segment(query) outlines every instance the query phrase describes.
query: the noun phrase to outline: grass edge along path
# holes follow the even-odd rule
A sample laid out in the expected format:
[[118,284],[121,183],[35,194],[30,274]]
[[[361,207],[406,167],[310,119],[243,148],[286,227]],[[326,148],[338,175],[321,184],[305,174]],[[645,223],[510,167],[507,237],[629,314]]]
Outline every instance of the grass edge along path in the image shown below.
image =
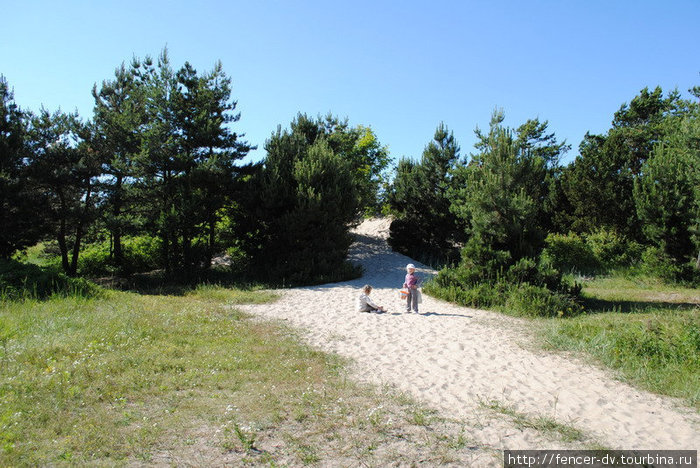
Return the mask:
[[237,303],[274,301],[274,294],[262,291],[244,291],[213,287],[202,287],[180,296],[147,295],[110,291],[95,299],[67,297],[38,301],[0,301],[0,466],[174,464],[238,464],[273,466],[323,464],[328,461],[348,465],[382,465],[418,461],[431,464],[469,464],[474,452],[497,458],[496,452],[473,443],[461,422],[443,419],[403,395],[354,384],[345,377],[342,360],[300,344],[294,333],[277,324],[250,319],[235,309]]
[[570,351],[587,356],[594,362],[614,371],[617,378],[654,393],[682,399],[686,404],[700,411],[700,290],[666,285],[652,278],[629,278],[612,276],[598,278],[584,282],[583,292],[589,313],[567,319],[536,319],[538,336],[545,349]]

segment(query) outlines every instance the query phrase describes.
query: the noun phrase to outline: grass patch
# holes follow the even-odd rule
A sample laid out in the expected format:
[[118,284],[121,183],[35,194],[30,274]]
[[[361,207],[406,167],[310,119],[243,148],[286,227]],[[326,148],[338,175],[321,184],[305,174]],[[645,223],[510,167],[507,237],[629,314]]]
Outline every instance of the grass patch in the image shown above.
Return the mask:
[[231,289],[219,285],[205,284],[200,284],[193,289],[184,293],[186,296],[199,299],[223,303],[228,305],[251,304],[262,304],[270,302],[276,299],[277,295],[273,292],[255,288],[249,289]]
[[531,416],[517,411],[512,407],[495,400],[481,403],[481,406],[511,419],[515,426],[520,429],[533,429],[543,434],[564,442],[581,442],[585,441],[589,438],[582,430],[578,429],[572,425],[560,423],[553,418],[541,415],[535,416]]
[[250,320],[232,305],[273,300],[270,292],[230,290],[216,286],[202,286],[176,296],[107,291],[99,298],[55,297],[47,300],[1,301],[0,310],[0,466],[169,464],[298,466],[308,464],[371,465],[408,464],[417,459],[437,465],[442,460],[465,460],[463,448],[468,439],[460,423],[441,419],[390,389],[379,390],[350,383],[343,372],[343,360],[300,345],[294,333],[280,325]]
[[541,334],[547,347],[587,353],[600,363],[619,372],[620,377],[653,392],[681,398],[696,409],[700,409],[700,290],[669,286],[650,278],[634,278],[610,277],[591,280],[584,283],[584,296],[589,313],[565,320],[542,321]]
[[46,266],[40,266],[29,263],[22,263],[16,260],[0,260],[0,301],[5,301],[39,299],[45,299],[53,296],[89,298],[99,296],[102,291],[97,285],[83,278],[72,278],[59,271],[58,267]]
[[657,278],[642,276],[612,276],[608,277],[600,277],[583,282],[584,287],[583,294],[588,301],[601,301],[593,304],[592,311],[606,311],[613,307],[629,306],[631,310],[646,306],[656,306],[665,305],[670,307],[679,306],[690,308],[700,306],[700,291],[696,288],[689,288],[676,285],[670,285]]

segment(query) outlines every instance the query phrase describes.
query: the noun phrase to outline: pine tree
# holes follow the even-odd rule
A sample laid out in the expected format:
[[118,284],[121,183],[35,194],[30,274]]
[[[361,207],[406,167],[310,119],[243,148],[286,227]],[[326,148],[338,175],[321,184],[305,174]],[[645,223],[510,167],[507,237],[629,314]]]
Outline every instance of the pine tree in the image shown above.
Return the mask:
[[350,160],[334,151],[329,142],[329,134],[304,117],[294,120],[291,131],[278,129],[265,144],[267,156],[250,181],[247,191],[249,195],[239,223],[249,229],[247,235],[241,236],[245,250],[252,257],[253,273],[260,279],[290,283],[303,283],[341,279],[346,268],[345,260],[351,240],[347,229],[357,215],[360,207],[357,174]]
[[216,227],[221,215],[220,211],[231,199],[233,188],[241,174],[234,163],[245,156],[251,148],[230,126],[239,120],[240,115],[234,112],[237,104],[231,98],[231,81],[224,72],[221,64],[217,63],[212,71],[200,76],[188,62],[175,73],[171,67],[166,51],[162,52],[156,67],[148,71],[146,111],[148,124],[143,135],[142,154],[137,163],[143,172],[143,182],[151,193],[153,227],[162,240],[164,265],[168,274],[181,270],[188,278],[202,265],[207,268],[218,239]]
[[42,108],[41,113],[33,119],[30,130],[29,175],[33,188],[45,196],[48,201],[48,216],[51,223],[51,231],[57,240],[61,254],[62,267],[67,274],[73,276],[77,274],[78,261],[83,238],[95,217],[96,189],[97,181],[101,171],[101,161],[99,155],[87,144],[89,128],[81,122],[76,114],[64,114],[59,111],[52,114]]
[[369,214],[375,214],[379,211],[381,202],[379,193],[382,185],[387,181],[388,177],[386,173],[389,163],[389,155],[387,147],[382,145],[371,128],[360,125],[354,127],[350,126],[347,119],[342,120],[330,114],[313,119],[301,112],[291,124],[292,132],[303,137],[309,146],[321,139],[325,140],[330,149],[336,154],[349,163],[353,173],[357,191],[360,196],[360,206],[363,211]]
[[556,207],[555,189],[559,168],[558,162],[560,157],[569,147],[565,142],[559,143],[553,133],[547,134],[548,122],[541,122],[537,119],[529,120],[514,131],[503,126],[505,115],[497,109],[492,116],[487,134],[477,128],[477,153],[472,155],[466,163],[459,164],[454,171],[453,189],[449,193],[452,213],[460,220],[466,235],[474,245],[486,246],[489,250],[506,252],[513,261],[526,257],[536,257],[542,247],[545,235],[552,225],[553,213]]
[[637,213],[642,224],[645,235],[656,245],[678,266],[697,264],[700,250],[700,150],[700,120],[696,112],[686,118],[674,129],[669,130],[670,135],[668,143],[658,143],[642,167],[640,173],[634,184],[634,196]]
[[666,139],[664,120],[674,115],[684,113],[685,104],[675,91],[665,98],[660,87],[650,92],[646,87],[629,104],[623,104],[614,116],[611,129],[604,135],[586,135],[579,149],[580,155],[563,174],[563,190],[573,210],[571,227],[577,232],[587,232],[594,228],[604,226],[635,240],[642,241],[644,236],[637,219],[633,192],[634,180],[640,175],[641,169],[656,144]]
[[452,132],[442,122],[436,129],[433,139],[424,149],[420,163],[417,164],[405,159],[399,162],[392,192],[389,197],[390,205],[396,217],[391,226],[390,243],[394,249],[415,257],[431,262],[443,263],[449,261],[454,249],[455,242],[459,239],[459,232],[454,216],[449,212],[450,202],[448,192],[452,183],[452,172],[459,158],[459,147]]
[[99,90],[95,84],[92,92],[95,102],[93,122],[94,126],[94,136],[91,146],[101,154],[104,161],[101,183],[103,220],[112,237],[112,256],[115,264],[119,269],[123,268],[124,258],[122,247],[122,238],[124,234],[137,232],[143,222],[143,214],[139,210],[137,160],[140,154],[142,140],[141,129],[146,124],[145,103],[145,75],[141,74],[150,64],[149,59],[143,64],[134,57],[129,69],[123,64],[115,70],[115,79],[103,82]]
[[8,258],[15,252],[36,243],[46,231],[47,227],[41,215],[46,212],[43,197],[31,187],[25,162],[27,154],[27,122],[29,115],[21,110],[14,101],[14,97],[4,76],[0,76],[0,227],[0,258]]

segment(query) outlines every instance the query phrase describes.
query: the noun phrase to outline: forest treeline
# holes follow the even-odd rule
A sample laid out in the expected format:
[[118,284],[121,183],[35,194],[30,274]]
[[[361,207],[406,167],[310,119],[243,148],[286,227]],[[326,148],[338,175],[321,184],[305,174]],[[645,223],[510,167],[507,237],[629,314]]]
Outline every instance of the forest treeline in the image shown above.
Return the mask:
[[[573,162],[562,166],[561,157],[571,146],[558,140],[546,121],[531,119],[514,129],[504,126],[504,112],[494,111],[488,130],[478,130],[475,151],[464,157],[450,129],[441,123],[419,160],[403,159],[392,169],[388,151],[369,126],[353,125],[332,115],[313,117],[300,113],[287,128],[278,127],[265,143],[265,158],[257,163],[241,163],[252,147],[237,129],[239,119],[229,77],[218,62],[211,71],[199,73],[188,63],[174,70],[164,50],[156,60],[135,58],[93,89],[94,113],[87,121],[74,113],[24,110],[15,103],[11,86],[0,76],[0,257],[7,260],[42,240],[54,248],[62,270],[69,276],[125,275],[159,269],[166,277],[189,281],[208,271],[214,256],[226,251],[232,259],[232,270],[251,279],[282,285],[337,280],[359,274],[345,259],[351,240],[347,228],[364,214],[387,213],[393,216],[390,241],[395,250],[444,268],[431,286],[435,294],[467,304],[488,305],[506,301],[552,305],[547,310],[574,311],[577,286],[562,281],[562,272],[590,273],[623,266],[644,268],[671,281],[697,281],[700,262],[700,126],[698,102],[659,89],[644,89],[614,114],[611,127],[604,135],[586,135]],[[690,92],[700,98],[700,87]]]
[[[582,310],[577,299],[581,286],[564,280],[562,273],[594,274],[624,268],[670,281],[696,283],[700,277],[700,118],[698,101],[682,99],[676,90],[665,96],[659,87],[653,90],[644,89],[615,113],[611,128],[603,135],[586,134],[579,147],[579,154],[569,165],[561,165],[561,157],[570,147],[548,131],[548,122],[531,119],[514,129],[505,127],[503,111],[494,111],[487,132],[477,128],[475,152],[462,159],[452,132],[441,124],[419,161],[400,160],[388,199],[396,218],[391,227],[390,243],[397,250],[430,263],[446,266],[427,288],[429,293],[470,306],[502,306],[523,315],[572,315]],[[690,92],[699,99],[700,86]]]
[[369,127],[355,126],[333,116],[312,118],[300,113],[287,130],[277,129],[264,145],[268,156],[258,164],[240,164],[252,147],[235,128],[239,115],[231,95],[231,81],[218,62],[211,72],[199,73],[188,63],[174,70],[165,49],[156,61],[136,58],[115,70],[115,76],[93,87],[94,113],[87,122],[74,113],[41,111],[36,115],[19,107],[5,78],[0,80],[2,98],[0,180],[0,257],[6,258],[40,241],[52,240],[63,271],[69,276],[123,274],[161,269],[168,278],[190,281],[210,268],[212,256],[228,251],[237,272],[245,272],[251,279],[288,284],[312,281],[326,281],[357,273],[345,260],[351,240],[347,226],[365,210],[377,211],[377,195],[389,162],[388,153]]

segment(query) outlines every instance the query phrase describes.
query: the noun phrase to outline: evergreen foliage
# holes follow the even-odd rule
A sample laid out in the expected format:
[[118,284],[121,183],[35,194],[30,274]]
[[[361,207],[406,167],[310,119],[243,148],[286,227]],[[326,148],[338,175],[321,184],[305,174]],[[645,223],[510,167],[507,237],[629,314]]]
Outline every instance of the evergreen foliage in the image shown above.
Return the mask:
[[0,227],[0,258],[8,259],[12,254],[37,242],[45,232],[43,223],[36,221],[36,214],[42,212],[42,197],[31,188],[27,173],[28,169],[25,160],[27,156],[27,128],[29,116],[14,101],[14,96],[4,76],[0,75]]
[[[168,277],[191,280],[209,266],[215,253],[226,251],[236,254],[235,270],[273,283],[292,284],[339,280],[359,273],[344,261],[351,241],[347,228],[361,216],[391,210],[390,243],[394,249],[430,264],[448,265],[428,289],[441,296],[472,305],[495,305],[534,315],[533,303],[547,315],[569,315],[580,311],[574,299],[579,286],[564,283],[559,270],[593,274],[614,268],[635,266],[671,281],[699,279],[700,255],[700,106],[674,91],[665,96],[660,88],[644,89],[614,114],[610,130],[600,135],[587,134],[579,147],[579,155],[567,168],[560,165],[560,157],[571,147],[548,131],[548,122],[531,119],[514,129],[503,126],[503,111],[493,113],[488,132],[477,129],[476,152],[463,160],[452,132],[441,122],[418,161],[405,158],[398,161],[393,182],[389,185],[389,153],[369,126],[355,126],[330,114],[316,119],[300,113],[286,131],[279,128],[266,143],[265,161],[244,165],[239,162],[252,148],[233,127],[239,120],[230,80],[218,62],[210,72],[198,73],[189,62],[174,70],[165,49],[156,61],[135,59],[115,70],[114,77],[93,87],[94,117],[85,123],[78,115],[42,110],[35,115],[18,108],[6,79],[0,75],[0,258],[7,258],[38,241],[55,238],[65,275],[128,274],[150,268],[163,269]],[[700,87],[690,91],[700,99]]]
[[188,62],[176,72],[172,71],[166,50],[159,57],[157,67],[148,69],[146,87],[147,98],[145,110],[148,123],[143,133],[142,149],[137,163],[150,205],[151,230],[161,238],[163,263],[168,274],[182,273],[186,279],[191,278],[196,270],[207,267],[217,246],[217,226],[221,216],[220,211],[231,199],[239,173],[234,163],[246,155],[251,148],[229,125],[239,120],[240,115],[234,113],[237,103],[231,100],[231,80],[226,76],[220,63],[210,72],[200,76]]
[[[451,210],[466,228],[468,240],[461,252],[461,260],[458,266],[443,269],[427,288],[433,294],[468,305],[506,307],[510,312],[525,315],[537,314],[559,316],[577,314],[581,309],[571,297],[578,294],[580,287],[562,282],[562,275],[549,264],[539,260],[554,204],[548,202],[552,200],[553,182],[558,166],[558,156],[567,146],[557,142],[553,134],[545,135],[547,124],[531,119],[514,132],[502,125],[505,116],[497,110],[492,116],[489,133],[485,134],[477,130],[479,153],[473,155],[468,163],[459,165],[454,171],[455,184],[450,192]],[[525,306],[535,304],[534,308]]]
[[115,79],[103,81],[99,91],[96,84],[92,92],[95,102],[93,122],[94,128],[94,137],[91,143],[94,149],[101,154],[103,163],[100,185],[101,195],[101,217],[112,238],[112,247],[108,255],[118,271],[124,267],[124,254],[122,248],[122,236],[138,232],[143,226],[145,221],[142,207],[146,199],[138,191],[139,186],[136,182],[139,178],[138,158],[141,152],[142,138],[141,129],[147,124],[145,108],[146,104],[146,82],[148,75],[144,73],[150,62],[143,65],[138,59],[134,58],[129,69],[123,64],[115,70]]
[[[28,160],[29,179],[34,189],[43,195],[47,201],[47,212],[34,218],[35,222],[44,224],[53,237],[57,240],[61,255],[61,264],[64,272],[71,276],[76,276],[79,256],[84,237],[96,215],[97,181],[101,171],[100,155],[89,146],[90,129],[80,121],[77,114],[65,114],[59,111],[52,114],[43,108],[41,113],[32,119],[30,130],[30,148]],[[47,218],[42,220],[44,214]]]
[[291,131],[278,129],[266,143],[267,157],[249,182],[248,195],[240,225],[247,234],[242,236],[244,248],[252,258],[253,272],[260,279],[288,284],[337,280],[357,273],[344,262],[351,240],[347,229],[358,213],[362,204],[357,172],[352,160],[334,151],[329,140],[334,140],[338,151],[344,150],[337,142],[347,135],[334,133],[326,134],[321,127],[301,114],[291,125]]
[[528,121],[515,132],[503,126],[504,114],[497,110],[492,116],[489,133],[485,134],[477,130],[479,153],[473,155],[468,163],[459,165],[455,171],[455,179],[459,181],[450,193],[451,209],[455,216],[460,219],[472,244],[483,246],[488,250],[506,252],[512,263],[524,257],[537,257],[542,249],[546,234],[550,227],[554,205],[553,192],[560,154],[568,148],[566,144],[557,142],[554,134],[546,135],[547,122],[541,123],[537,119]]
[[576,232],[589,232],[599,227],[610,228],[633,240],[644,241],[644,234],[637,218],[633,193],[634,180],[640,175],[643,165],[650,156],[655,145],[667,138],[667,128],[664,124],[665,120],[683,112],[686,105],[675,92],[664,98],[661,88],[657,87],[652,92],[645,88],[627,104],[623,104],[614,116],[611,129],[604,135],[586,135],[579,148],[580,155],[566,171],[563,177],[563,189],[572,209],[569,219],[571,229]]
[[399,162],[395,179],[389,197],[389,205],[395,217],[391,225],[389,243],[396,250],[412,257],[432,263],[448,263],[456,257],[456,243],[463,240],[463,231],[460,230],[456,220],[449,211],[451,202],[448,193],[452,184],[452,172],[458,162],[460,149],[452,133],[442,122],[436,129],[433,139],[425,148],[420,162],[416,163],[408,159],[403,159]]
[[300,112],[291,124],[292,133],[298,134],[305,139],[307,145],[312,145],[322,138],[333,152],[349,163],[358,195],[360,197],[359,206],[364,213],[370,215],[379,213],[383,201],[380,193],[382,188],[387,182],[388,175],[386,171],[389,165],[389,156],[387,147],[382,145],[370,127],[359,125],[355,127],[350,126],[347,119],[342,120],[330,114],[314,119]]
[[700,147],[700,122],[696,112],[694,116],[684,119],[677,131],[672,133],[667,143],[658,143],[651,155],[642,167],[640,176],[635,180],[634,195],[638,215],[645,235],[675,267],[677,279],[691,279],[693,275],[693,268],[700,259]]

